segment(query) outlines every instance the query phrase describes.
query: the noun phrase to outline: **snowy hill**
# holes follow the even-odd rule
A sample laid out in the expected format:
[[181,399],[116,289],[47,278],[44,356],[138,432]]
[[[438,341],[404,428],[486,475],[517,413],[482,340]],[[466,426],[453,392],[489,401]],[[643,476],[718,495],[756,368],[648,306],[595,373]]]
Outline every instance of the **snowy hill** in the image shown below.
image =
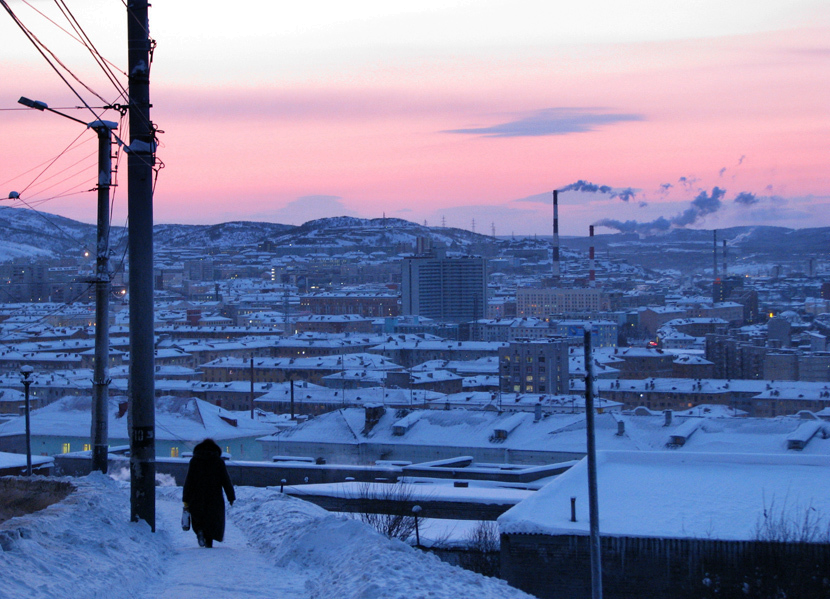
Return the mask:
[[56,257],[71,253],[79,256],[84,249],[95,249],[96,226],[55,215],[24,208],[15,208],[0,206],[0,228],[3,232],[3,237],[0,243],[0,262],[18,258],[41,257]]
[[[238,221],[209,225],[158,224],[154,226],[154,239],[157,249],[222,248],[253,249],[268,241],[272,247],[293,247],[305,252],[327,249],[341,251],[373,249],[390,253],[411,251],[419,237],[430,238],[434,246],[444,246],[451,252],[494,255],[496,248],[549,250],[551,238],[497,239],[458,228],[432,227],[396,218],[367,219],[339,216],[310,221],[298,226],[264,222]],[[76,256],[95,247],[95,226],[50,214],[22,208],[0,207],[0,225],[5,233],[0,243],[0,263],[21,258]],[[648,268],[665,266],[667,256],[680,268],[706,268],[712,265],[712,230],[674,229],[665,234],[640,237],[634,233],[598,234],[592,239],[599,256],[619,258]],[[727,240],[730,265],[746,260],[774,263],[790,263],[806,256],[827,257],[830,246],[830,227],[798,230],[766,226],[762,227],[736,227],[718,230],[718,243]],[[586,252],[592,241],[587,237],[562,237],[563,255],[567,257],[567,251]],[[123,248],[127,231],[122,227],[112,227],[111,248]]]

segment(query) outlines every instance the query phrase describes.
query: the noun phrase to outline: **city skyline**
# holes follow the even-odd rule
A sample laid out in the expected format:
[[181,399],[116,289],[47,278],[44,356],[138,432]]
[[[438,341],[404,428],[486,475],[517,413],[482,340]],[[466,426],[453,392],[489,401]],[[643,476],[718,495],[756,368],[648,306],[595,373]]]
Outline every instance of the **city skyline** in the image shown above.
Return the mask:
[[[550,234],[551,189],[560,188],[561,234],[585,235],[588,224],[602,222],[618,229],[651,232],[679,226],[718,228],[739,225],[778,225],[796,228],[830,225],[830,185],[825,158],[830,153],[828,44],[830,8],[817,1],[705,2],[676,7],[643,0],[625,5],[596,1],[565,8],[529,3],[427,2],[409,10],[374,2],[306,7],[253,3],[214,13],[161,3],[150,8],[150,33],[158,42],[151,76],[152,118],[161,130],[158,157],[163,162],[155,197],[155,222],[208,224],[240,219],[296,224],[326,216],[392,217],[468,229],[499,234]],[[29,110],[3,110],[1,195],[17,190],[29,205],[86,222],[95,221],[95,193],[52,197],[93,187],[95,179],[94,135],[63,119]],[[75,107],[79,102],[5,14],[0,26],[7,47],[0,74],[7,83],[0,108],[16,108],[19,95],[41,100],[53,107]],[[81,46],[22,2],[9,2],[16,15],[76,74],[111,103],[120,100]],[[71,9],[101,54],[123,69],[126,64],[126,17],[122,4],[96,0]],[[79,146],[35,182],[36,175],[80,134]],[[126,219],[125,185],[114,196],[114,225]],[[58,22],[50,6],[31,4]],[[73,116],[92,121],[88,112],[72,111]],[[84,89],[86,101],[102,103]]]

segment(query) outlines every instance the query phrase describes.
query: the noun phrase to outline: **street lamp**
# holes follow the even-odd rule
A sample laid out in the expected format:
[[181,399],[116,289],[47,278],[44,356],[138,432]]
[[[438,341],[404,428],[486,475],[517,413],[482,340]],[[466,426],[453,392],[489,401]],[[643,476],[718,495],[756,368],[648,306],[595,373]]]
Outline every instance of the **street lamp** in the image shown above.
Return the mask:
[[418,516],[422,509],[420,505],[416,505],[412,507],[412,512],[414,516],[415,522],[416,543],[416,547],[420,548],[421,544],[420,545],[420,540],[418,520]]
[[111,151],[112,141],[112,133],[118,126],[117,122],[98,120],[88,123],[48,107],[46,103],[21,97],[18,102],[24,106],[38,110],[51,112],[95,130],[98,136],[98,167],[97,242],[96,273],[93,281],[96,286],[96,314],[95,351],[91,432],[92,446],[92,469],[106,473],[108,461],[108,403],[109,319],[110,274],[109,269],[109,235],[110,223],[109,218],[112,159]]
[[24,387],[25,407],[25,438],[27,462],[26,475],[32,477],[31,435],[30,416],[30,409],[29,388],[32,381],[30,378],[34,370],[32,366],[26,365],[20,366],[20,372],[23,377],[22,382]]

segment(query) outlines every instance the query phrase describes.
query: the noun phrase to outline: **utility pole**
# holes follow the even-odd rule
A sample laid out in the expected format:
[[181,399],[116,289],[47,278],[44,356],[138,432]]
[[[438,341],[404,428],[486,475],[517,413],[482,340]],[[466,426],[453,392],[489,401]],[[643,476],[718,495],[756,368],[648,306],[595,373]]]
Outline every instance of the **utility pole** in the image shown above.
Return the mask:
[[595,429],[593,399],[593,387],[592,324],[585,325],[584,336],[585,390],[585,403],[587,438],[587,457],[589,501],[591,577],[592,599],[602,599],[601,550],[599,527]]
[[108,465],[108,387],[110,383],[108,373],[109,349],[109,303],[110,289],[109,256],[109,239],[110,225],[109,216],[112,161],[111,156],[112,131],[118,125],[105,121],[97,121],[89,124],[98,134],[99,173],[98,180],[96,277],[96,312],[95,353],[91,434],[92,444],[92,470],[107,473]]
[[254,357],[252,353],[250,360],[250,413],[252,421],[254,420],[254,381],[255,377],[254,362]]
[[27,460],[26,475],[32,477],[31,433],[30,414],[30,404],[29,389],[32,382],[31,376],[34,370],[30,365],[23,365],[20,369],[21,375],[23,376],[22,383],[24,387],[25,407],[25,432],[26,454]]
[[112,160],[111,151],[113,130],[117,129],[118,124],[111,121],[97,120],[88,124],[72,116],[50,108],[43,102],[22,97],[17,101],[24,106],[38,110],[51,112],[95,130],[98,137],[98,183],[96,271],[93,281],[96,286],[96,313],[95,358],[92,395],[93,395],[91,424],[92,454],[92,469],[106,473],[108,461],[108,403],[109,317],[110,276],[109,271],[109,238],[110,224],[109,219]]
[[155,142],[155,132],[150,117],[149,75],[150,71],[150,47],[147,0],[128,0],[127,5],[129,112],[130,143],[128,156],[129,274],[130,296],[129,308],[130,324],[130,392],[129,399],[131,498],[131,521],[145,520],[155,532],[155,450],[153,284],[153,177]]

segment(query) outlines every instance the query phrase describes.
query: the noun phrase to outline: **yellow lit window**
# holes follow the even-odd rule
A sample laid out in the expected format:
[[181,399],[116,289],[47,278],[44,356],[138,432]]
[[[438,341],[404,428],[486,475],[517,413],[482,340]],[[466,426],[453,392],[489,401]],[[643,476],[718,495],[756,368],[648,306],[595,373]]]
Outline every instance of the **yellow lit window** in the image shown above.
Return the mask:
[[62,453],[68,453],[71,451],[70,447],[70,443],[63,443],[62,446]]
[[172,447],[170,451],[170,457],[176,458],[179,457],[179,448],[177,447]]
[[[90,451],[92,448],[91,444],[84,444],[83,446],[83,450],[86,451]],[[66,453],[66,452],[67,451],[63,452]]]

